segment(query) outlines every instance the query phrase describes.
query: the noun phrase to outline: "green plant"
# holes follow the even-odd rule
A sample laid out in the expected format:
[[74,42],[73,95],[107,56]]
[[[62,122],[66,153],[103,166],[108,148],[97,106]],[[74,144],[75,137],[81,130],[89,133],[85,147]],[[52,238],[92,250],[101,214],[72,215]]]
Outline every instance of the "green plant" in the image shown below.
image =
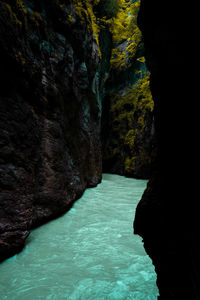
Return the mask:
[[152,113],[154,105],[149,85],[149,75],[146,75],[130,88],[111,95],[111,108],[110,115],[112,131],[112,134],[107,152],[108,153],[107,158],[112,159],[112,158],[119,159],[124,162],[124,169],[127,174],[133,174],[139,163],[140,165],[150,164],[151,159],[143,144],[143,140],[145,137],[145,131],[148,124],[149,117]]
[[117,0],[118,9],[116,15],[109,21],[110,27],[110,31],[112,35],[113,46],[111,60],[111,68],[116,69],[121,69],[125,68],[128,64],[130,59],[131,59],[135,56],[138,46],[142,39],[141,33],[137,25],[137,16],[139,8],[140,0],[135,2],[123,0]]
[[9,13],[11,20],[17,25],[21,28],[22,27],[22,23],[18,18],[16,14],[13,10],[10,4],[9,4],[5,2],[3,2],[3,4],[7,9]]
[[82,22],[86,22],[88,25],[88,30],[92,33],[94,34],[97,44],[100,57],[101,57],[101,53],[99,41],[99,33],[100,29],[97,18],[96,17],[94,13],[94,6],[95,6],[101,1],[99,0],[74,0],[74,6],[78,15],[80,18]]

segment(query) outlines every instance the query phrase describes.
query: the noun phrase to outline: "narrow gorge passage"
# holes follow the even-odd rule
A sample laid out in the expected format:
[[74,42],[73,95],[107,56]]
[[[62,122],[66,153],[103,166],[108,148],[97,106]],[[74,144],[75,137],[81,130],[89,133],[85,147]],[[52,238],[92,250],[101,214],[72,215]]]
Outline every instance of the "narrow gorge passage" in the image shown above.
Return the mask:
[[26,247],[21,253],[5,261],[1,265],[0,290],[0,299],[19,300],[33,300],[37,299],[60,300],[64,299],[71,300],[101,300],[105,299],[120,300],[156,300],[158,293],[156,285],[156,276],[154,268],[150,259],[146,254],[143,247],[141,237],[133,235],[132,224],[136,206],[146,186],[147,181],[124,177],[116,175],[104,174],[102,182],[95,188],[86,190],[82,197],[67,214],[33,231],[28,238]]

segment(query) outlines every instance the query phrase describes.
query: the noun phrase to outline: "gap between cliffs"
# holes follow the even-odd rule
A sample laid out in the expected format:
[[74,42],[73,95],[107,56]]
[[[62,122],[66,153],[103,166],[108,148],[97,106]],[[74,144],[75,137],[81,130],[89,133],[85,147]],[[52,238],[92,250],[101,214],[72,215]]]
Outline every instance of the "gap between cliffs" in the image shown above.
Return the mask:
[[155,149],[153,110],[154,106],[149,85],[149,72],[146,67],[142,37],[137,25],[137,17],[140,1],[71,0],[65,1],[58,0],[42,1],[21,0],[14,2],[9,0],[0,2],[0,69],[2,87],[0,91],[1,119],[1,169],[0,182],[1,190],[0,213],[0,260],[10,257],[22,249],[30,230],[66,212],[81,195],[87,187],[94,187],[101,181],[102,169],[107,172],[139,178],[149,178]]

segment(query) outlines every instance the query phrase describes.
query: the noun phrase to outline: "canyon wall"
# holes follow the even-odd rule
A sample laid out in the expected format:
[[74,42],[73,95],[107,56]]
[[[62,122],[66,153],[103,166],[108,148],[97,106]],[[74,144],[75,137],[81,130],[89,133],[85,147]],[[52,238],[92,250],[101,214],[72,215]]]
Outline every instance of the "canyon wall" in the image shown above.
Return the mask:
[[157,156],[154,162],[154,171],[144,195],[137,208],[134,224],[134,232],[142,236],[144,241],[144,247],[154,263],[157,274],[157,282],[160,293],[159,299],[165,300],[180,299],[200,300],[200,246],[198,196],[198,179],[195,170],[199,165],[198,119],[198,91],[197,76],[199,48],[198,38],[198,18],[196,18],[194,5],[188,6],[178,1],[170,4],[157,0],[152,1],[142,0],[138,19],[138,23],[143,34],[147,66],[151,73],[150,81],[152,94],[155,102],[155,127],[157,142]]
[[149,86],[149,72],[147,69],[144,56],[144,47],[142,41],[142,35],[137,25],[137,16],[140,4],[140,1],[119,1],[121,5],[114,14],[112,19],[108,27],[112,40],[109,70],[105,79],[105,93],[103,98],[102,129],[103,171],[138,178],[149,178],[151,170],[151,163],[154,151],[154,139],[153,108],[154,104]]
[[86,187],[92,187],[101,181],[101,175],[102,171],[100,133],[101,102],[99,89],[100,81],[98,70],[100,66],[100,53],[97,36],[94,35],[93,13],[92,6],[81,7],[79,1],[44,1],[10,1],[0,1],[0,63],[1,87],[0,91],[1,109],[1,175],[0,179],[1,189],[0,212],[0,256],[1,260],[19,251],[23,246],[30,229],[43,223],[65,212],[72,205],[73,201],[81,196]]
[[65,0],[36,1],[26,0],[8,0],[0,2],[0,63],[1,87],[0,91],[1,113],[1,153],[0,163],[1,167],[0,184],[1,189],[0,212],[0,261],[21,250],[31,229],[60,215],[68,210],[76,199],[80,197],[87,187],[93,187],[101,181],[102,167],[102,144],[103,140],[104,171],[131,176],[148,177],[151,160],[153,128],[153,103],[149,87],[149,74],[146,68],[141,41],[141,34],[136,24],[136,18],[139,5],[139,1],[113,0]]

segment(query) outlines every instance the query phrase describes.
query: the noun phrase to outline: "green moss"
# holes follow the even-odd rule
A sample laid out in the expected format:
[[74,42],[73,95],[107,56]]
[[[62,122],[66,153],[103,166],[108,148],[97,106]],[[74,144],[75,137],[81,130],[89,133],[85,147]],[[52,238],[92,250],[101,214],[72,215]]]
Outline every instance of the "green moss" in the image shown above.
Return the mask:
[[129,174],[133,173],[135,169],[136,159],[136,157],[128,157],[130,156],[126,157],[124,167],[125,165],[125,172]]
[[[138,9],[139,11],[140,0],[133,3],[130,1],[122,0],[118,0],[118,10],[115,17],[109,20],[110,27],[110,31],[112,35],[113,45],[111,60],[111,69],[123,69],[127,67],[131,58],[135,57],[138,46],[141,41],[142,37],[141,33],[136,23],[137,19]],[[126,44],[123,44],[125,40]]]
[[135,141],[136,138],[138,134],[138,129],[131,129],[131,131],[130,129],[124,138],[124,142],[126,146],[127,144],[130,149],[134,149]]
[[20,65],[25,65],[26,64],[26,60],[25,59],[20,51],[18,51],[15,55],[15,57],[18,63],[22,64]]
[[76,20],[75,19],[73,13],[68,11],[66,7],[64,2],[60,0],[56,0],[56,4],[58,8],[62,11],[62,14],[63,12],[65,16],[66,15],[67,20],[70,24],[74,24]]
[[120,49],[116,48],[115,48],[113,49],[112,50],[112,54],[110,62],[112,68],[117,69],[122,69],[126,67],[126,60],[127,62],[126,52]]
[[[129,59],[135,56],[138,44],[141,42],[141,33],[139,29],[136,24],[137,16],[139,8],[140,1],[132,2],[133,1],[121,0],[74,0],[73,5],[75,9],[77,14],[80,18],[83,23],[87,23],[89,31],[94,34],[98,47],[100,58],[102,55],[99,40],[99,31],[107,25],[112,36],[112,40],[113,46],[111,60],[111,68],[117,69],[121,69],[125,68],[128,63]],[[94,8],[100,3],[104,6],[104,11],[105,15],[101,18],[97,18],[94,12]],[[63,8],[63,4],[61,4],[59,0],[55,0],[62,10]],[[125,41],[127,42],[126,46],[123,49],[120,45]],[[71,17],[71,21],[73,20]]]
[[100,25],[99,27],[98,20],[94,13],[94,6],[95,6],[101,1],[99,0],[88,0],[90,1],[84,0],[74,0],[74,7],[76,10],[76,12],[80,18],[83,23],[87,23],[88,25],[88,29],[90,32],[90,33],[94,34],[97,44],[100,57],[102,56],[100,48],[99,39]]
[[8,10],[10,15],[11,20],[21,29],[25,29],[26,32],[28,29],[28,14],[29,12],[27,8],[25,8],[23,0],[16,0],[15,3],[16,4],[11,5],[5,2],[3,2],[3,3]]
[[72,13],[68,15],[68,20],[71,24],[75,23],[75,20],[72,14]]
[[125,91],[123,91],[123,95],[119,94],[114,94],[112,97],[111,111],[123,111],[123,108],[129,105],[130,108],[136,110],[150,110],[152,113],[154,106],[154,101],[153,101],[151,92],[150,87],[150,79],[149,75],[147,75],[130,88],[129,88]]
[[18,10],[20,10],[23,14],[27,14],[27,9],[26,9],[22,0],[16,0],[16,5]]
[[146,148],[144,140],[145,139],[146,129],[149,125],[149,117],[152,113],[154,105],[149,85],[149,76],[147,75],[130,88],[111,95],[111,108],[110,115],[112,132],[109,143],[109,157],[112,159],[116,158],[124,163],[124,169],[126,174],[133,175],[136,167],[138,168],[138,163],[141,165],[150,164],[151,159],[147,149]]
[[22,27],[22,23],[18,18],[16,14],[13,10],[10,4],[9,4],[5,2],[3,2],[3,4],[7,9],[9,12],[10,17],[13,22],[21,28]]
[[31,18],[31,19],[36,27],[39,27],[42,20],[42,17],[39,12],[35,11],[32,11]]

